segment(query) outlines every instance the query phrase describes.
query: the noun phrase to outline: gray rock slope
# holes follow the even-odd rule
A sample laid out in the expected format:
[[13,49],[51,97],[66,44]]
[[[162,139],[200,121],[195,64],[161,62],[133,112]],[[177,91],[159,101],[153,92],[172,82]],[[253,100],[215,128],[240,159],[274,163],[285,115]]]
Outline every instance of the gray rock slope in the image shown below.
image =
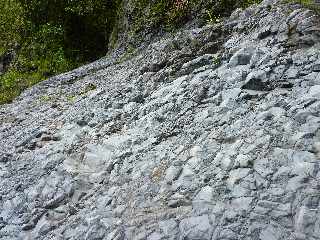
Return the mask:
[[110,57],[48,80],[26,91],[11,104],[0,106],[0,239],[93,239],[116,240],[133,239],[208,240],[229,239],[275,240],[290,239],[313,240],[320,239],[320,130],[320,18],[309,10],[269,0],[245,10],[237,10],[223,23],[198,29],[184,30],[166,37],[146,48],[121,57]]

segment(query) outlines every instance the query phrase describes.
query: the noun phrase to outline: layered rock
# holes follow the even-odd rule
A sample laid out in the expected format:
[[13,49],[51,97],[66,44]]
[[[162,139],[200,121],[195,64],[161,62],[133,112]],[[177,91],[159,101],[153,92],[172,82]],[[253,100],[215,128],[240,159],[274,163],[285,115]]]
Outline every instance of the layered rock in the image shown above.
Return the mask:
[[106,58],[68,73],[54,77],[27,90],[11,104],[2,106],[0,112],[0,239],[9,239],[186,239],[277,239],[320,239],[320,178],[319,165],[320,137],[319,133],[320,119],[320,44],[320,18],[311,11],[296,5],[283,4],[276,1],[264,1],[261,5],[235,11],[224,23],[191,30],[182,30],[128,56]]

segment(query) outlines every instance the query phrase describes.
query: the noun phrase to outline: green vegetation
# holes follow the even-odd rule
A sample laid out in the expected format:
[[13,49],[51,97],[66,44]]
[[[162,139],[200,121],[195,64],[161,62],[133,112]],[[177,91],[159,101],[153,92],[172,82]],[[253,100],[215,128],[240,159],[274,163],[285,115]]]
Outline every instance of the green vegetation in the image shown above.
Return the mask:
[[67,101],[71,102],[75,102],[75,101],[77,97],[78,96],[70,95],[68,96],[67,97]]
[[253,4],[257,4],[263,1],[261,0],[236,0],[238,1],[230,0],[222,0],[218,1],[209,1],[204,4],[206,10],[207,8],[207,17],[212,20],[214,20],[213,22],[223,17],[227,17],[228,16],[237,8],[246,8]]
[[220,15],[214,15],[209,11],[207,11],[208,15],[208,21],[207,19],[208,24],[215,24],[220,22],[221,20],[221,19]]
[[118,59],[117,63],[122,63],[127,60],[128,60],[134,56],[135,52],[136,49],[131,45],[130,44],[127,48],[125,53]]
[[70,70],[76,67],[104,56],[110,48],[116,48],[119,42],[124,42],[127,50],[120,62],[133,55],[136,47],[144,41],[146,35],[153,36],[159,32],[175,30],[192,18],[203,18],[205,22],[215,23],[232,12],[237,7],[246,7],[261,0],[141,0],[53,0],[2,0],[0,7],[0,63],[4,63],[0,68],[0,104],[9,102],[18,95],[26,88],[53,75]]
[[213,59],[212,63],[213,61],[213,65],[220,65],[221,63],[221,57],[219,56],[217,56],[214,58]]
[[[78,66],[96,59],[105,55],[107,50],[109,36],[112,31],[117,17],[113,11],[120,3],[120,1],[109,0],[105,1],[95,0],[83,0],[79,1],[67,0],[2,0],[0,7],[0,63],[4,62],[4,66],[0,66],[0,104],[9,102],[18,95],[26,88],[53,75],[70,70]],[[7,62],[2,60],[8,58]],[[9,53],[10,57],[6,57]]]
[[[206,1],[202,0],[157,0],[153,1],[143,0],[132,0],[132,6],[133,6],[127,14],[133,17],[133,21],[131,31],[133,35],[138,33],[142,30],[158,28],[163,28],[170,31],[184,24],[193,17],[198,17],[206,19],[207,22],[213,23],[218,22],[221,17],[229,16],[234,9],[239,8],[245,8],[253,4],[261,2],[263,0],[210,0]],[[206,14],[202,16],[204,8],[206,13]]]
[[320,5],[315,3],[315,1],[313,0],[286,0],[285,2],[291,3],[291,2],[300,4],[307,8],[311,9],[312,10],[316,13],[320,15]]

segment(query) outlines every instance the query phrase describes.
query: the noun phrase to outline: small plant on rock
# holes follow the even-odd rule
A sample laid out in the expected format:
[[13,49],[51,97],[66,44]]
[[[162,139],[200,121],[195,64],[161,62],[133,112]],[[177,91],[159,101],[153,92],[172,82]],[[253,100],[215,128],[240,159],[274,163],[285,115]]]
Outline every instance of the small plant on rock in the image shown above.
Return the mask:
[[214,57],[212,61],[214,65],[220,65],[222,61],[220,57],[219,56],[215,56],[217,57]]
[[221,17],[220,15],[216,15],[212,13],[212,12],[208,10],[207,12],[208,16],[208,18],[207,23],[212,25],[217,23],[221,22]]

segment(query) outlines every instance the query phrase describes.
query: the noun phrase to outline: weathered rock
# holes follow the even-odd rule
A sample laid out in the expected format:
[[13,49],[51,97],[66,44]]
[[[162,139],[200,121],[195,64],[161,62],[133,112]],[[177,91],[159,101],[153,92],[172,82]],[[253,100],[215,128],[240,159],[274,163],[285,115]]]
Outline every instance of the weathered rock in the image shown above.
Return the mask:
[[[194,29],[183,29],[143,48],[126,60],[115,54],[70,72],[51,78],[27,90],[12,103],[0,106],[0,239],[73,239],[113,239],[117,240],[136,239],[208,239],[212,240],[229,239],[304,239],[317,240],[320,236],[320,201],[319,194],[320,162],[320,124],[319,23],[318,16],[296,4],[286,4],[276,0],[266,0],[245,10],[239,9],[221,24]],[[87,86],[96,86],[95,90],[84,92]],[[43,102],[44,96],[50,96],[52,102]]]
[[241,49],[233,55],[229,62],[229,66],[232,67],[234,67],[240,65],[245,65],[249,64],[252,56],[254,52],[254,48],[247,47],[249,48],[245,48]]
[[203,215],[205,216],[193,217],[187,219],[183,219],[180,223],[179,226],[181,233],[181,238],[184,239],[200,239],[207,240],[211,239],[212,230],[213,230],[211,226],[209,221],[209,217],[207,215]]

